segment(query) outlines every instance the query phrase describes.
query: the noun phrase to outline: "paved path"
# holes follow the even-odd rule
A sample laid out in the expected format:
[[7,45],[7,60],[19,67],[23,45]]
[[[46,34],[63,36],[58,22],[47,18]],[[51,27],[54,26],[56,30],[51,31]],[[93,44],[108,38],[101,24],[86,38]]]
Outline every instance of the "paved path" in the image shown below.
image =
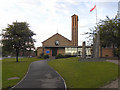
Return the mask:
[[63,90],[64,90],[65,86],[64,81],[61,76],[57,73],[48,65],[46,60],[39,60],[41,61],[36,61],[31,64],[28,71],[27,75],[25,77],[19,84],[15,85],[15,87],[13,87],[13,89],[18,88],[63,88]]
[[111,62],[116,64],[120,64],[120,60],[107,60],[105,61]]
[[113,81],[109,84],[102,87],[103,88],[119,88],[118,85],[118,79],[114,81]]

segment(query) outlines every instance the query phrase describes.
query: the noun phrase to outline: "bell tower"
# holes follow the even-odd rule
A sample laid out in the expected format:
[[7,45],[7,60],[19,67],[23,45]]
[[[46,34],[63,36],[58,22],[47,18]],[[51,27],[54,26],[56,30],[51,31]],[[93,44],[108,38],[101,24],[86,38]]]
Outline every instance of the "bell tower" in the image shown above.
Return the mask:
[[72,40],[73,46],[78,46],[78,16],[74,14],[72,17],[71,15],[72,19]]

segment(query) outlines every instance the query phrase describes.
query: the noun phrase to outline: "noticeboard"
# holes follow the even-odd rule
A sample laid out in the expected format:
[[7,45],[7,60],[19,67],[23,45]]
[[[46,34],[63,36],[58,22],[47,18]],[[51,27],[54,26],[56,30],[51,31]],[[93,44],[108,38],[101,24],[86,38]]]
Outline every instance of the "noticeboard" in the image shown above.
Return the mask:
[[48,49],[46,52],[47,54],[51,52],[49,51]]

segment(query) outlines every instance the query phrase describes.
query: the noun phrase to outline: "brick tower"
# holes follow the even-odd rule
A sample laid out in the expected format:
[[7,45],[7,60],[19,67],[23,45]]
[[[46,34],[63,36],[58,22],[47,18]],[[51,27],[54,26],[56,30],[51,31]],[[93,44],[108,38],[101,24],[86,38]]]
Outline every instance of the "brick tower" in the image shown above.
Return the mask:
[[73,46],[78,46],[78,16],[74,14],[72,17],[71,15],[72,19],[72,40]]

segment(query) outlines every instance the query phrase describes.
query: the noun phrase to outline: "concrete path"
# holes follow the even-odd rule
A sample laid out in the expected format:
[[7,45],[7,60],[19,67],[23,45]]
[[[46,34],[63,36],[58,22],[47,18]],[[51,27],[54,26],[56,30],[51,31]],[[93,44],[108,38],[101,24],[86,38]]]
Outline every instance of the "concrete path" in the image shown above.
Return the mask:
[[111,62],[116,64],[120,64],[120,60],[107,60],[105,61]]
[[101,88],[117,88],[115,89],[119,88],[118,85],[118,79],[114,81],[113,81],[107,85],[106,85]]
[[64,90],[65,88],[64,80],[62,78],[57,72],[56,74],[56,70],[55,72],[47,63],[47,60],[39,60],[41,61],[36,61],[32,63],[31,64],[29,68],[28,72],[22,81],[16,85],[12,88],[13,90],[17,88],[62,88]]

